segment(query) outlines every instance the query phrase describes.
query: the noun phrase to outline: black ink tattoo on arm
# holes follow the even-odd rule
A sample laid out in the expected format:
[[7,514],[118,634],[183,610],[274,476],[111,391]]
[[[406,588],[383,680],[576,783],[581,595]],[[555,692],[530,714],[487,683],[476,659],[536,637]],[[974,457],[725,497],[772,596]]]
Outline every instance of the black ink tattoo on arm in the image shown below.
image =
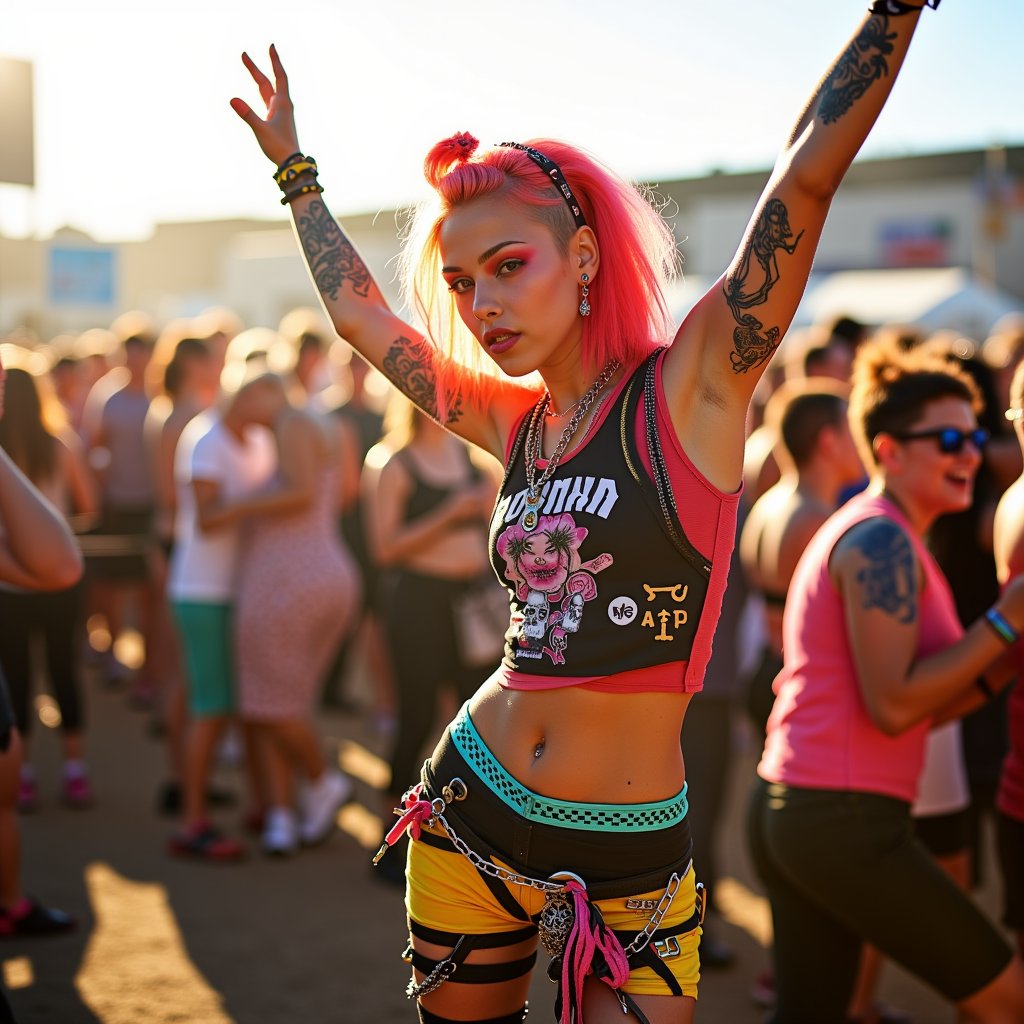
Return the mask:
[[437,399],[437,382],[434,366],[434,353],[430,345],[424,340],[413,340],[403,336],[396,339],[382,361],[382,369],[389,380],[419,408],[438,422],[451,425],[462,417],[462,397],[456,392],[448,393],[444,421],[440,418]]
[[316,199],[296,218],[296,228],[311,274],[320,294],[335,301],[347,280],[355,294],[363,298],[368,297],[372,281],[371,275],[352,244],[345,236],[321,199]]
[[780,331],[777,326],[767,328],[750,310],[767,302],[771,290],[779,279],[778,249],[792,256],[804,232],[794,239],[786,206],[779,198],[772,198],[767,202],[750,235],[737,268],[726,280],[723,290],[726,301],[738,325],[733,332],[734,350],[729,354],[734,373],[744,373],[765,363],[778,347]]
[[896,33],[888,33],[889,17],[883,14],[870,18],[830,72],[821,87],[818,114],[825,124],[831,124],[846,114],[867,91],[874,82],[888,74],[887,56],[893,52]]
[[863,610],[877,608],[890,615],[901,623],[908,624],[914,622],[917,616],[917,586],[915,557],[909,541],[904,531],[891,521],[880,519],[870,522],[850,540],[864,557],[868,564],[857,573]]

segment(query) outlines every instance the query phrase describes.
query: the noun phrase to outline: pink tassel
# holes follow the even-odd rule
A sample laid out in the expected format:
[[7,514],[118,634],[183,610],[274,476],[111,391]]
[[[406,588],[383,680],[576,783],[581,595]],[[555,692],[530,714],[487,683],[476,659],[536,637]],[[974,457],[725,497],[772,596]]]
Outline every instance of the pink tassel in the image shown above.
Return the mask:
[[599,915],[593,920],[586,889],[576,881],[568,880],[565,890],[571,894],[574,905],[574,923],[566,944],[563,958],[561,983],[562,1001],[560,1024],[583,1024],[582,1009],[583,982],[586,976],[592,973],[595,953],[600,953],[607,964],[610,973],[600,979],[617,991],[628,979],[630,971],[627,957],[615,934],[605,926]]
[[426,822],[432,815],[433,809],[430,801],[421,798],[423,785],[420,783],[405,793],[403,798],[405,810],[393,827],[389,830],[385,838],[385,843],[389,846],[393,846],[407,829],[413,840],[418,840],[420,836],[422,823]]

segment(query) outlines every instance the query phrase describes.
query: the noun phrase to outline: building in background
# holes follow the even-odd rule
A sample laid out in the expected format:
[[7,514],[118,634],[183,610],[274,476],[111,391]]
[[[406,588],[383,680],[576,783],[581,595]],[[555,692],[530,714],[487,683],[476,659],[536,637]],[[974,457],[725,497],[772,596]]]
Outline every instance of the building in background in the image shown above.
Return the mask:
[[[829,216],[798,324],[843,311],[869,323],[895,320],[955,328],[979,339],[1004,312],[1024,309],[1024,146],[858,161],[849,172]],[[275,325],[286,310],[315,298],[287,221],[236,220],[159,224],[147,240],[101,245],[69,228],[46,240],[0,239],[0,332],[27,326],[43,337],[109,323],[124,308],[143,309],[161,320],[190,315],[212,305],[230,306],[252,325]],[[652,185],[665,202],[684,256],[684,277],[669,296],[674,310],[680,316],[726,267],[769,173],[720,173]],[[397,288],[388,271],[399,248],[400,217],[394,210],[344,216],[346,228],[390,299],[397,302]]]

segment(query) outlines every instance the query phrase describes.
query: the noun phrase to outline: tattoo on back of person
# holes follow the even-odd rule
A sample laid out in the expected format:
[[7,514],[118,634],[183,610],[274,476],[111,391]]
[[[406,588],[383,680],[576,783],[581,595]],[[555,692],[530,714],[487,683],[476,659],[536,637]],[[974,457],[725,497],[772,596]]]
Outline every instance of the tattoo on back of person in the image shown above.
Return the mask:
[[316,198],[296,220],[297,233],[314,282],[320,293],[330,299],[336,300],[345,282],[349,283],[357,296],[368,297],[372,279],[370,273],[352,244],[346,237],[322,200]]
[[770,358],[779,344],[780,330],[778,326],[768,327],[750,310],[767,302],[771,290],[779,279],[778,250],[792,256],[804,232],[794,239],[787,208],[779,198],[771,198],[765,205],[745,245],[739,265],[727,278],[723,288],[725,299],[738,326],[733,331],[734,350],[729,355],[734,373],[743,373],[760,366]]
[[831,124],[846,114],[867,91],[874,82],[888,74],[887,56],[893,52],[893,42],[897,34],[888,32],[889,20],[888,15],[880,14],[869,19],[829,73],[821,87],[818,113],[824,123]]
[[904,531],[888,520],[880,519],[868,524],[851,537],[851,541],[864,557],[868,564],[857,572],[863,610],[879,609],[904,624],[915,621],[917,614],[917,588],[915,559],[912,547]]
[[[439,413],[437,399],[437,382],[433,364],[434,351],[424,339],[415,340],[402,336],[396,339],[382,361],[382,369],[389,380],[419,408],[438,422],[442,422]],[[457,392],[449,393],[443,424],[451,425],[462,417],[462,398]]]

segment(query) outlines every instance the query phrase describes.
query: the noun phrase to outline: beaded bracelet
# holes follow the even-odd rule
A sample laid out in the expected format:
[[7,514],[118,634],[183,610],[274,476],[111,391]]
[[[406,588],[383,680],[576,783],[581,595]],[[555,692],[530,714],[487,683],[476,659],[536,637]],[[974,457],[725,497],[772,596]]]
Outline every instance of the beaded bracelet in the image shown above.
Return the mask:
[[921,4],[914,4],[908,3],[903,0],[873,0],[869,7],[869,13],[874,14],[880,14],[898,16],[922,10],[926,7],[938,8],[940,0],[926,0]]
[[312,158],[306,157],[299,161],[292,163],[275,173],[274,179],[282,189],[286,184],[305,174],[309,173],[315,176],[318,172],[316,162]]
[[282,205],[287,205],[300,196],[311,193],[321,193],[325,190],[315,179],[311,182],[286,191],[280,201]]
[[984,618],[999,637],[1008,645],[1012,645],[1020,639],[1020,635],[1008,620],[995,607],[991,607],[984,613]]

